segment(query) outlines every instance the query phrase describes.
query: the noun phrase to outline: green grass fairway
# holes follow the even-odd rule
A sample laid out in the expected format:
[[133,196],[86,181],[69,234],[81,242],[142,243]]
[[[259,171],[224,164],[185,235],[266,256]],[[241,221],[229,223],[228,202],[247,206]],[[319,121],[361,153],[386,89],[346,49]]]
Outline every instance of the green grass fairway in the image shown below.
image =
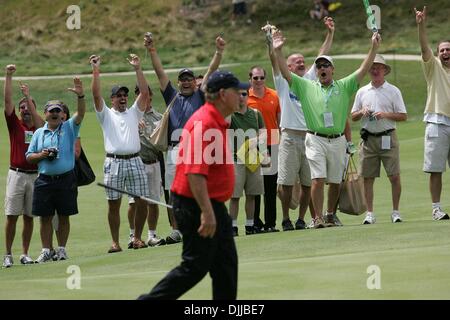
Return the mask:
[[[397,62],[397,84],[402,90],[411,120],[398,126],[398,135],[401,143],[402,195],[400,209],[404,222],[395,225],[390,222],[391,204],[390,186],[385,173],[375,182],[375,211],[378,222],[374,225],[361,225],[364,216],[339,215],[345,227],[254,235],[248,236],[243,235],[244,216],[242,200],[239,222],[241,236],[236,238],[239,258],[238,299],[431,299],[450,299],[450,221],[434,222],[431,218],[431,203],[428,188],[428,175],[422,172],[424,125],[420,119],[425,97],[425,84],[418,62]],[[78,201],[80,214],[71,218],[71,231],[67,247],[69,257],[68,261],[21,267],[19,262],[22,222],[19,223],[13,248],[15,266],[9,269],[0,269],[0,299],[134,299],[140,294],[148,291],[172,268],[180,262],[181,244],[137,250],[129,250],[116,254],[106,254],[111,242],[106,212],[107,208],[104,190],[93,184],[79,189]],[[102,167],[104,156],[103,140],[101,130],[93,112],[88,112],[81,130],[82,145],[97,175],[97,181],[103,181]],[[30,81],[29,84],[41,107],[48,97],[53,97],[71,84],[69,80],[48,81]],[[2,144],[0,163],[0,200],[4,199],[7,170],[9,162],[9,141],[4,118],[0,122],[0,137]],[[182,297],[182,299],[211,299],[211,282],[208,275],[204,280]],[[69,275],[66,270],[72,265],[80,266],[81,274],[81,290],[69,290],[66,286]],[[366,283],[370,276],[367,272],[369,266],[379,266],[381,274],[381,289],[368,290]],[[445,210],[450,211],[450,174],[446,173],[443,180],[442,203]],[[125,247],[128,239],[127,204],[122,203],[121,246]],[[39,223],[36,218],[30,254],[35,259],[40,251]],[[106,94],[111,84],[117,81],[130,86],[136,80],[132,77],[106,79],[102,88]],[[165,237],[170,231],[165,210],[161,210],[158,234]],[[337,61],[340,74],[353,70],[361,61]],[[4,249],[4,215],[0,213],[0,254]],[[358,142],[359,122],[353,126],[353,141]],[[235,70],[243,79],[249,64]],[[86,96],[90,97],[90,80],[85,79]],[[161,95],[155,90],[155,105],[161,105]],[[281,226],[281,206],[278,201],[278,226]],[[69,103],[73,111],[75,100],[72,96]],[[291,219],[296,221],[297,213],[291,211]],[[155,85],[155,78],[151,75],[151,84]]]

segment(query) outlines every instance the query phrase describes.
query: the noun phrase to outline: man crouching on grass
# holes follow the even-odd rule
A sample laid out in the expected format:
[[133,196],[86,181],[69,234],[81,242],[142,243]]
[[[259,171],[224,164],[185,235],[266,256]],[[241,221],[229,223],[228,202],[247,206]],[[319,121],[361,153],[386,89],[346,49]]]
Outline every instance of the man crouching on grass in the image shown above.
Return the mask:
[[[227,141],[226,132],[228,125],[224,119],[238,109],[240,91],[249,89],[249,84],[241,83],[232,73],[224,71],[214,71],[207,82],[206,103],[192,115],[183,129],[174,182],[171,191],[173,195],[173,211],[183,238],[182,263],[170,272],[149,293],[138,298],[142,300],[165,299],[177,299],[203,279],[205,275],[209,272],[212,279],[213,299],[228,300],[236,299],[237,289],[237,254],[232,231],[232,223],[224,203],[232,196],[234,184],[234,167]],[[210,133],[215,135],[212,143],[211,141]]]

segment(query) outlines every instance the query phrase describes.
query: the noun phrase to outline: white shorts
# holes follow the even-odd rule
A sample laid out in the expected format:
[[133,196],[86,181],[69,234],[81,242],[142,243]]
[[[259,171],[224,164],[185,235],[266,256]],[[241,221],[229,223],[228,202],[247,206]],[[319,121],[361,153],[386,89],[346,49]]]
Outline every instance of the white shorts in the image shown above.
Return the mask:
[[290,130],[282,130],[281,139],[279,148],[278,161],[279,164],[278,169],[278,173],[277,184],[291,186],[293,186],[297,181],[300,177],[300,184],[308,187],[311,186],[311,174],[309,165],[305,151],[305,136],[298,133],[294,133]]
[[424,141],[424,160],[423,171],[425,172],[432,173],[436,172],[440,173],[446,171],[446,163],[450,164],[450,127],[442,124],[427,123],[426,125]]
[[[145,168],[145,172],[147,176],[148,185],[149,189],[149,194],[150,194],[149,198],[153,200],[160,201],[160,199],[162,191],[162,186],[161,173],[159,161],[158,162],[151,164],[144,164]],[[129,203],[135,203],[134,198],[129,196]]]
[[6,186],[5,203],[5,215],[13,215],[17,216],[23,214],[33,218],[32,211],[32,201],[33,197],[34,183],[37,177],[37,173],[34,174],[24,173],[9,169],[8,173]]
[[310,167],[311,173],[311,179],[324,178],[327,183],[341,184],[343,175],[345,169],[346,139],[344,135],[338,138],[330,139],[312,134],[308,133],[305,140],[306,154]]

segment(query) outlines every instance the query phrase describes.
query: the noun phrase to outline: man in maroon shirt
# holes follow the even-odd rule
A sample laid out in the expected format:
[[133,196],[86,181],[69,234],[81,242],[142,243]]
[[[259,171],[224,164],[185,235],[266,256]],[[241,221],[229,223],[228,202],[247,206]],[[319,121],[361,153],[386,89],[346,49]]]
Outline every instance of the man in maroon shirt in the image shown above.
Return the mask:
[[182,263],[170,272],[149,293],[138,298],[147,300],[158,299],[176,299],[193,287],[209,272],[212,279],[213,299],[227,300],[236,299],[237,289],[237,254],[232,232],[232,224],[224,202],[230,199],[234,185],[234,172],[233,161],[227,142],[226,131],[228,124],[224,119],[238,109],[239,101],[239,89],[248,90],[249,84],[240,82],[232,73],[224,71],[216,71],[208,78],[205,97],[207,102],[193,114],[184,127],[180,142],[180,150],[177,161],[175,176],[171,191],[173,195],[173,211],[183,238]]
[[28,255],[28,251],[33,229],[33,217],[31,213],[32,197],[34,182],[37,176],[37,166],[30,164],[26,161],[25,155],[32,136],[37,127],[42,126],[43,122],[42,118],[37,114],[35,104],[30,95],[27,85],[21,85],[21,89],[24,96],[19,102],[20,120],[16,115],[12,101],[12,76],[16,69],[15,65],[7,65],[6,70],[4,90],[5,114],[10,140],[10,169],[8,173],[6,190],[5,205],[6,222],[5,229],[5,235],[6,253],[3,259],[3,267],[7,268],[13,266],[12,246],[15,235],[18,217],[23,214],[23,223],[22,242],[23,253],[20,257],[21,264],[31,264],[35,262]]

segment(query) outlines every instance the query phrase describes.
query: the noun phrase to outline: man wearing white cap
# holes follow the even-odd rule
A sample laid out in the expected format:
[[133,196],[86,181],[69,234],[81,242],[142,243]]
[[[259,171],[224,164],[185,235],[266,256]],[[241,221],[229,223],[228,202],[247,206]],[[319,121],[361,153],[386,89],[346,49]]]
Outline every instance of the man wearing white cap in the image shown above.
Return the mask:
[[373,211],[373,186],[375,178],[380,176],[380,165],[382,161],[391,184],[392,192],[393,209],[390,220],[394,223],[402,221],[399,211],[399,203],[401,192],[399,152],[399,144],[396,132],[396,121],[406,121],[407,117],[405,105],[400,90],[385,80],[385,76],[390,73],[391,69],[382,56],[377,54],[369,72],[372,82],[358,90],[351,113],[353,121],[362,120],[360,152],[360,173],[364,178],[365,195],[368,211],[362,224],[373,224],[376,220]]
[[329,183],[327,213],[333,213],[338,199],[340,185],[345,167],[345,157],[347,146],[347,142],[344,134],[351,97],[357,90],[360,83],[372,65],[377,50],[381,41],[379,33],[374,33],[371,40],[371,47],[369,52],[359,69],[350,75],[340,80],[333,80],[334,65],[331,57],[323,55],[317,57],[314,63],[317,69],[318,81],[312,81],[298,76],[290,72],[282,53],[282,48],[286,40],[278,30],[273,37],[273,46],[282,76],[290,83],[290,88],[299,98],[302,105],[308,130],[305,141],[306,155],[310,166],[312,183],[311,192],[312,200],[317,217],[314,224],[318,227],[325,225],[322,214],[324,198],[324,190],[325,182]]

